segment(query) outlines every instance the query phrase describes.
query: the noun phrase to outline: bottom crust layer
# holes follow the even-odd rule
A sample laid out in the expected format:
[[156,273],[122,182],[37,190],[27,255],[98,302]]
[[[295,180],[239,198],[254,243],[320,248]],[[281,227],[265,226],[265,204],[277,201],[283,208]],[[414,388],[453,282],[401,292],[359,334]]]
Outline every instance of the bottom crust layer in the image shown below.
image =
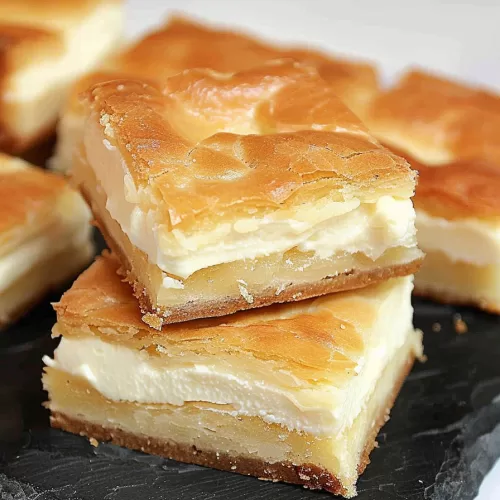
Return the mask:
[[[311,489],[324,489],[330,492],[348,497],[353,496],[355,489],[345,487],[337,477],[327,470],[312,464],[295,464],[287,462],[268,463],[262,460],[239,456],[217,451],[198,449],[197,447],[128,432],[116,427],[110,428],[66,415],[60,411],[51,411],[51,423],[53,427],[101,441],[111,442],[117,445],[129,448],[179,461],[257,477],[262,480],[279,481],[298,484]],[[415,355],[413,351],[406,359],[399,373],[398,378],[380,411],[367,437],[365,446],[360,458],[358,466],[358,475],[362,474],[370,461],[369,457],[371,452],[376,445],[376,437],[380,429],[389,419],[389,414],[399,391],[415,360]]]
[[[185,307],[171,308],[164,308],[152,303],[146,290],[130,270],[130,266],[126,269],[121,269],[119,272],[133,288],[134,295],[138,300],[142,312],[147,315],[144,321],[152,327],[168,323],[184,322],[200,318],[225,316],[239,311],[271,305],[277,303],[292,302],[334,293],[362,288],[398,277],[411,275],[418,271],[423,258],[410,263],[380,268],[370,271],[364,271],[354,270],[331,277],[326,277],[315,283],[291,285],[277,297],[274,290],[264,290],[261,295],[253,294],[250,304],[244,297],[230,298],[224,301],[210,301],[200,302],[200,305],[189,304]],[[120,255],[121,262],[128,262],[117,246],[109,238],[105,237],[108,244],[116,254]],[[147,320],[152,316],[154,320]]]
[[415,285],[414,294],[416,296],[429,299],[442,304],[476,307],[477,308],[492,314],[500,314],[500,304],[493,304],[483,299],[468,297],[464,297],[457,293],[428,286],[421,286]]
[[500,314],[500,266],[496,265],[484,266],[479,266],[464,262],[451,261],[445,254],[435,251],[426,252],[426,257],[420,270],[415,277],[415,284],[414,295],[429,298],[441,303],[476,307],[490,313]]
[[[117,445],[179,461],[257,477],[262,480],[279,481],[303,485],[312,489],[325,489],[334,493],[345,494],[345,490],[338,479],[325,470],[313,465],[294,465],[288,462],[269,464],[257,459],[244,458],[231,455],[226,453],[200,450],[193,446],[188,447],[172,442],[132,434],[117,428],[109,429],[90,423],[71,418],[59,413],[54,413],[51,417],[51,426],[104,442],[111,442]],[[364,459],[360,468],[360,474],[369,462],[368,456],[373,446],[363,453]]]

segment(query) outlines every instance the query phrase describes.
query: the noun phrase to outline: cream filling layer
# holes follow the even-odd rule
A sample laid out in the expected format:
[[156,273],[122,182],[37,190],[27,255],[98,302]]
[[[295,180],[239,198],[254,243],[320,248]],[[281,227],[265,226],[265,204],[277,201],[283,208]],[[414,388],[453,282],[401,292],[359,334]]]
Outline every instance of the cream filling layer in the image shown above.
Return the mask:
[[43,95],[55,85],[58,89],[63,85],[67,85],[79,76],[85,73],[96,64],[113,49],[121,33],[123,19],[122,8],[119,2],[100,4],[84,19],[78,24],[62,33],[64,37],[65,49],[61,57],[54,58],[29,66],[14,74],[10,80],[4,97],[5,101],[17,101],[21,102],[34,100]]
[[374,203],[362,203],[357,199],[341,202],[336,202],[325,198],[288,209],[281,209],[262,217],[251,216],[231,222],[220,223],[213,230],[187,233],[177,229],[168,232],[164,225],[158,223],[156,211],[143,212],[139,202],[140,196],[126,165],[118,150],[105,138],[105,130],[111,136],[112,130],[106,120],[101,120],[101,124],[90,122],[86,129],[84,142],[88,161],[107,197],[106,208],[112,218],[116,220],[133,245],[147,254],[150,261],[167,273],[186,278],[201,269],[225,263],[282,253],[295,248],[303,252],[313,252],[322,259],[340,253],[354,253],[361,252],[375,261],[387,250],[394,247],[416,247],[415,213],[411,200],[384,196]]
[[115,401],[122,400],[143,403],[165,403],[180,406],[189,401],[199,401],[232,406],[226,410],[216,410],[236,416],[258,416],[267,422],[280,424],[291,430],[305,431],[317,435],[339,435],[347,429],[366,404],[385,368],[412,334],[412,309],[410,301],[412,278],[395,279],[393,284],[384,284],[386,297],[382,303],[372,329],[365,333],[365,354],[354,371],[349,376],[349,381],[341,387],[326,382],[313,384],[306,380],[298,379],[290,372],[285,371],[278,377],[274,374],[276,367],[273,361],[252,361],[252,357],[242,356],[232,363],[222,351],[219,356],[189,356],[168,356],[168,350],[160,357],[116,343],[109,343],[92,336],[75,338],[63,337],[52,359],[45,357],[44,361],[49,366],[83,378],[104,396]]
[[484,266],[500,263],[500,225],[478,219],[467,218],[452,220],[432,216],[421,210],[417,210],[416,224],[418,233],[418,242],[423,251],[437,251],[441,252],[454,262],[460,261],[478,266]]

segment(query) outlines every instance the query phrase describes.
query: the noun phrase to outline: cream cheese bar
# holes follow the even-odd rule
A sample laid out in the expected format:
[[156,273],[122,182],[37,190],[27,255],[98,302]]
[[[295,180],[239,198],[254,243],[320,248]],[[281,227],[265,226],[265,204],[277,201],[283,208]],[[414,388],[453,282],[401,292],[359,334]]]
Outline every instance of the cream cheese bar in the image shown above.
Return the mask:
[[500,142],[497,137],[500,126],[500,97],[493,92],[420,71],[413,70],[405,74],[395,86],[381,93],[373,101],[363,119],[373,133],[386,144],[405,151],[415,159],[429,166],[437,166],[464,159],[481,159],[500,164]]
[[242,33],[220,29],[199,23],[183,17],[174,16],[165,24],[128,47],[115,57],[109,59],[95,72],[80,79],[73,87],[62,113],[58,131],[58,138],[55,155],[51,163],[53,168],[62,171],[69,171],[72,162],[73,150],[81,139],[84,120],[84,110],[79,100],[79,94],[93,84],[118,78],[137,78],[162,85],[165,79],[187,69],[207,67],[222,72],[231,72],[247,70],[273,59],[290,58],[316,65],[322,76],[330,82],[339,97],[352,109],[363,115],[369,101],[374,97],[378,89],[378,78],[376,70],[373,65],[367,63],[343,59],[316,51],[303,48],[290,48],[274,46]]
[[419,183],[414,200],[417,215],[416,220],[419,244],[427,256],[415,278],[415,293],[445,303],[472,305],[493,313],[500,313],[500,203],[498,195],[500,191],[500,170],[498,166],[478,160],[466,160],[445,165],[438,168],[425,166],[410,159],[419,172]]
[[416,224],[419,244],[426,255],[423,265],[415,278],[415,293],[442,302],[473,305],[491,312],[500,313],[500,206],[498,199],[500,184],[500,158],[495,152],[498,148],[498,127],[491,128],[500,115],[500,98],[493,94],[419,72],[409,72],[395,88],[384,93],[373,102],[369,121],[371,130],[395,152],[405,157],[419,173],[419,181],[414,200],[416,212]]
[[210,316],[220,316],[241,310],[361,287],[396,276],[412,274],[420,264],[422,254],[417,247],[412,200],[416,176],[405,160],[382,148],[313,68],[286,60],[232,75],[205,70],[190,70],[168,79],[161,91],[147,84],[130,80],[113,81],[96,85],[86,93],[85,102],[87,117],[83,142],[71,173],[85,196],[109,244],[122,261],[121,272],[133,286],[147,320],[156,325]]
[[122,0],[16,0],[0,0],[0,30],[2,67],[0,75],[0,149],[12,153],[21,153],[53,133],[60,108],[64,102],[66,93],[72,83],[117,49],[121,35],[122,21]]
[[94,251],[91,237],[90,212],[80,195],[68,186],[65,180],[56,175],[36,168],[19,159],[0,154],[0,326],[5,326],[22,313],[51,289],[62,284],[76,274],[90,262]]
[[183,461],[271,480],[302,484],[310,488],[320,488],[349,497],[356,495],[356,481],[368,463],[378,430],[387,421],[392,404],[415,358],[421,355],[421,335],[412,328],[411,277],[396,278],[359,290],[215,318],[164,326],[160,332],[142,323],[139,306],[130,289],[117,275],[118,260],[106,253],[77,279],[73,286],[55,306],[58,318],[52,334],[62,337],[52,359],[46,357],[43,384],[48,392],[52,426],[99,441],[110,441],[119,445]]

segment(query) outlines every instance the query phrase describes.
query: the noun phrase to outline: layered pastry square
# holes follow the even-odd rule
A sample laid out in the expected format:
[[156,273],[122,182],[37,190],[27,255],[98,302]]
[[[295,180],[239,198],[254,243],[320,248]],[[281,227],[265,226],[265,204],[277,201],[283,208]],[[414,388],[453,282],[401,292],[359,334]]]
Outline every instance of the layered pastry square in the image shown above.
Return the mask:
[[417,294],[427,296],[442,302],[473,305],[492,312],[500,312],[500,256],[499,235],[500,205],[498,201],[500,186],[499,162],[495,160],[498,147],[498,128],[492,128],[500,116],[500,98],[496,95],[422,73],[411,72],[393,89],[383,94],[373,102],[369,122],[372,131],[398,154],[406,157],[419,174],[419,181],[414,200],[417,217],[416,222],[419,244],[426,256],[422,267],[415,277],[415,290]]
[[498,194],[500,190],[500,170],[498,166],[481,161],[464,160],[434,168],[412,161],[419,172],[419,182],[414,200],[417,215],[416,222],[419,244],[426,255],[421,268],[415,277],[415,292],[441,302],[472,305],[491,312],[500,313],[500,202]]
[[8,324],[51,289],[62,284],[82,269],[89,263],[93,254],[93,246],[91,240],[90,211],[79,194],[69,187],[65,180],[54,174],[32,167],[24,161],[0,154],[0,327]]
[[73,286],[56,305],[57,322],[52,333],[62,337],[53,359],[45,358],[44,388],[48,391],[52,426],[100,441],[110,441],[119,445],[179,460],[276,481],[284,481],[324,489],[350,497],[356,494],[355,482],[367,464],[379,429],[385,423],[401,385],[415,358],[421,355],[421,336],[412,328],[411,277],[396,278],[359,290],[329,295],[310,300],[239,313],[223,318],[205,319],[165,326],[158,331],[142,323],[140,310],[130,288],[117,277],[118,260],[108,254],[101,257],[77,279]]
[[368,103],[378,91],[378,80],[375,68],[367,63],[341,59],[317,51],[300,48],[286,48],[274,46],[241,33],[219,29],[179,17],[173,17],[166,24],[130,46],[117,56],[106,61],[99,70],[82,78],[74,85],[61,115],[56,153],[52,161],[53,168],[62,171],[68,171],[71,165],[74,148],[81,138],[84,119],[84,110],[79,100],[79,94],[93,84],[117,78],[140,78],[153,84],[157,83],[161,86],[167,78],[187,69],[200,68],[209,68],[223,72],[231,72],[247,70],[273,59],[292,58],[316,65],[322,76],[330,82],[340,98],[358,113],[363,114]]
[[445,164],[461,159],[484,159],[500,164],[500,142],[497,137],[500,126],[500,97],[492,92],[419,71],[410,71],[392,88],[380,94],[370,106],[370,110],[364,117],[365,122],[376,136],[385,143],[405,151],[420,162],[433,166]]
[[289,61],[275,63],[233,75],[204,70],[190,70],[168,79],[161,90],[137,81],[120,80],[99,84],[88,91],[84,102],[87,118],[82,147],[74,160],[73,176],[89,203],[105,237],[122,262],[121,272],[131,282],[148,322],[157,325],[203,317],[224,315],[240,310],[366,286],[392,277],[412,274],[418,267],[423,256],[417,247],[412,200],[416,175],[405,161],[379,145],[336,96],[333,89],[310,67]]
[[83,0],[79,1],[63,0],[0,0],[0,54],[2,61],[0,96],[0,150],[19,154],[53,133],[58,113],[70,84],[115,50],[121,34],[122,18],[122,0]]

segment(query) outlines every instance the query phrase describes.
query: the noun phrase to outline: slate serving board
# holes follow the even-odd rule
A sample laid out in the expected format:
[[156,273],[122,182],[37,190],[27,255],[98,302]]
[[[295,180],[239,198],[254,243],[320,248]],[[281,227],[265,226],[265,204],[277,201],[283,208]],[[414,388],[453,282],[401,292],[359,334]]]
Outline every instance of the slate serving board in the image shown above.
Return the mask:
[[[373,451],[370,464],[358,484],[359,500],[406,499],[466,500],[474,498],[482,480],[500,454],[500,398],[494,400],[500,393],[500,318],[468,309],[443,306],[418,299],[414,301],[416,326],[423,330],[427,363],[415,365],[391,413],[391,419],[378,436],[379,447]],[[263,482],[256,479],[158,458],[106,444],[93,448],[86,439],[48,428],[48,414],[40,406],[45,397],[40,385],[41,359],[43,354],[52,352],[56,344],[49,336],[55,317],[49,301],[58,299],[60,293],[55,293],[9,330],[0,334],[0,500],[94,500],[259,499],[332,499],[331,495],[320,492],[312,492],[296,486]],[[467,333],[458,335],[455,328],[456,314],[460,314],[469,329]],[[441,324],[441,331],[432,331],[435,323]]]

